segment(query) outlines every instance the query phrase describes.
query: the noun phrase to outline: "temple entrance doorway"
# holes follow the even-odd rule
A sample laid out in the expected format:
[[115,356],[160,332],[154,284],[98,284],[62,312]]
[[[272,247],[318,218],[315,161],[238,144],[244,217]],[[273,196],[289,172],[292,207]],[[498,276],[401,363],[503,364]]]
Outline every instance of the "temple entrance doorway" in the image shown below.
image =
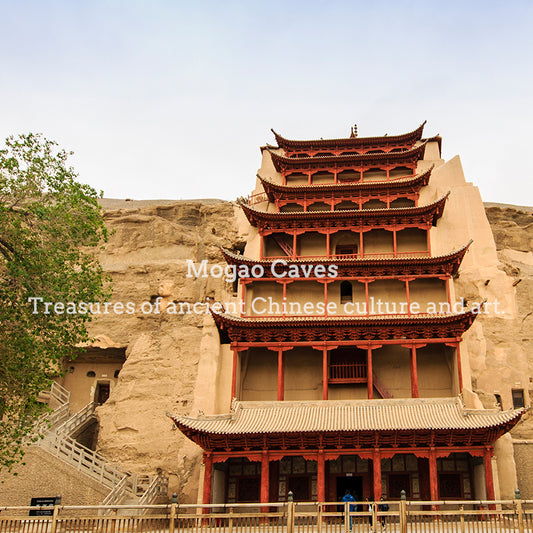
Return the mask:
[[110,382],[98,382],[95,393],[95,402],[97,406],[99,406],[105,403],[109,397],[110,393]]
[[350,490],[350,492],[355,499],[359,501],[363,499],[363,476],[340,476],[336,478],[336,500],[341,502],[347,490]]

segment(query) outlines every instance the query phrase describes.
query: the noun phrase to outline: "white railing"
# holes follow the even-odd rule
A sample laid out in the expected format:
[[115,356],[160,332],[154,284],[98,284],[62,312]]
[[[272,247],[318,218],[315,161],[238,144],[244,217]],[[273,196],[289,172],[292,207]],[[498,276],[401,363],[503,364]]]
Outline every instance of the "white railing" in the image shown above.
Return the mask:
[[[125,475],[115,486],[109,493],[106,498],[102,502],[101,506],[110,506],[120,504],[125,499],[127,492],[127,485],[128,479]],[[107,514],[110,510],[104,510],[101,514]]]
[[124,477],[128,475],[127,473],[108,461],[102,456],[96,452],[87,448],[68,436],[51,432],[44,437],[38,444],[57,457],[61,459],[90,476],[111,489]]
[[158,475],[153,477],[150,483],[139,500],[139,505],[147,505],[151,503],[158,496],[162,494],[166,494],[168,490],[168,477]]
[[69,404],[70,400],[70,391],[69,391],[60,385],[56,382],[53,382],[50,391],[50,396],[56,399],[59,403],[64,404]]
[[96,405],[95,402],[91,402],[83,408],[72,416],[57,428],[56,432],[59,434],[63,434],[70,435],[78,428],[82,426],[85,422],[94,416],[95,409]]
[[69,403],[58,406],[54,411],[47,412],[40,416],[38,420],[35,424],[33,432],[33,436],[41,435],[45,433],[51,429],[56,427],[61,424],[68,419],[69,413]]
[[42,416],[36,425],[34,435],[45,435],[35,443],[53,455],[93,478],[111,490],[102,504],[109,505],[115,505],[120,503],[128,496],[136,498],[142,497],[143,504],[149,504],[153,499],[165,486],[162,476],[138,476],[122,470],[116,465],[107,461],[105,457],[79,443],[69,436],[95,415],[96,402],[91,402],[69,418],[70,392],[54,381],[49,392],[50,396],[61,404],[53,411]]
[[28,437],[30,441],[36,440],[37,437],[56,427],[64,422],[69,418],[70,400],[70,392],[55,382],[53,382],[49,391],[45,391],[45,393],[48,397],[53,398],[59,403],[58,407],[45,413],[40,416],[34,425],[34,428],[32,432]]

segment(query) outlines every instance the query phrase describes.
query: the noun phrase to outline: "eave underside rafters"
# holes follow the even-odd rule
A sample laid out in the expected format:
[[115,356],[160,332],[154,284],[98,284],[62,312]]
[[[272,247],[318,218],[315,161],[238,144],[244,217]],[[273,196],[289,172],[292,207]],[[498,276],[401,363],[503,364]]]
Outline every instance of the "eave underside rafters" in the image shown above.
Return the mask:
[[416,164],[418,160],[423,158],[426,142],[418,146],[401,152],[376,153],[368,153],[356,155],[322,156],[318,155],[314,157],[288,157],[280,155],[269,149],[274,166],[278,172],[285,174],[298,171],[307,171],[329,169],[343,170],[386,166],[389,165],[399,166],[404,165],[408,166]]
[[314,230],[326,228],[357,228],[361,231],[377,228],[409,227],[427,229],[433,225],[442,215],[445,203],[449,195],[449,193],[433,203],[417,207],[361,210],[325,211],[286,213],[275,213],[258,210],[241,201],[239,203],[250,223],[264,233],[278,230],[303,229]]
[[445,447],[449,448],[458,447],[487,446],[491,444],[514,426],[518,422],[519,416],[517,419],[497,426],[472,429],[454,430],[445,429],[441,430],[371,431],[347,432],[341,430],[333,432],[247,434],[214,434],[194,430],[175,420],[175,423],[182,432],[204,450],[215,451],[261,450],[266,448],[270,450],[298,450],[305,449],[344,450],[386,448],[410,448]]
[[319,342],[338,341],[350,341],[398,339],[442,339],[459,338],[471,326],[477,314],[470,311],[464,313],[448,315],[417,315],[409,317],[400,316],[383,318],[373,317],[282,319],[244,319],[212,310],[211,311],[223,342],[298,342],[315,341]]
[[371,198],[383,194],[392,194],[399,195],[403,193],[418,193],[421,187],[426,186],[429,181],[433,167],[413,177],[406,177],[388,181],[372,182],[331,184],[321,185],[306,185],[294,186],[278,184],[271,181],[258,175],[266,194],[271,202],[281,199],[288,198],[297,198],[305,196],[309,199],[314,198],[319,199],[358,196]]
[[256,261],[241,255],[234,254],[228,250],[220,248],[228,264],[238,267],[244,265],[250,270],[256,265],[262,265],[264,272],[263,278],[280,279],[280,275],[286,273],[290,265],[326,265],[336,265],[339,278],[349,278],[391,276],[427,275],[444,276],[453,276],[457,274],[461,263],[472,241],[457,251],[446,255],[429,257],[419,257],[395,259],[352,259],[348,260],[336,259],[325,259],[318,261],[301,260],[295,261],[287,257],[285,266],[278,263],[273,265],[274,260],[264,260]]

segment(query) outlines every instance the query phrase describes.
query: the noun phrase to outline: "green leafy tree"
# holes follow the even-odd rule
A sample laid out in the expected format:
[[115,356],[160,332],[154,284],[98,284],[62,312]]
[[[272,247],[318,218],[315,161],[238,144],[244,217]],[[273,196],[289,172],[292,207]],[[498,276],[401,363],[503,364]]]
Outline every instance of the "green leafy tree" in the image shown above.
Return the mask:
[[[61,305],[70,302],[96,302],[106,298],[105,277],[95,255],[96,249],[107,237],[97,193],[93,188],[76,182],[77,174],[67,163],[69,154],[38,133],[7,138],[0,152],[0,468],[11,469],[23,457],[25,436],[31,434],[36,420],[47,408],[37,401],[38,394],[51,386],[51,378],[59,374],[62,358],[74,356],[76,345],[88,340],[86,326],[90,318],[89,314],[61,311]],[[41,301],[31,298],[60,304],[46,313]]]

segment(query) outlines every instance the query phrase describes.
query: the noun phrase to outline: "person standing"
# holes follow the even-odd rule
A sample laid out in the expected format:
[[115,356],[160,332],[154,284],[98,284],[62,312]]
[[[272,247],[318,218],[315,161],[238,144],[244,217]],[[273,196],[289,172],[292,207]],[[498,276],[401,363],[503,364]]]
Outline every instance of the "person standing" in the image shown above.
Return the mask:
[[[378,511],[383,512],[388,512],[389,510],[389,506],[387,503],[383,503],[384,499],[384,496],[381,496],[380,501],[378,505]],[[380,520],[382,528],[382,531],[385,532],[386,528],[386,516],[382,515],[381,514]]]
[[368,506],[369,518],[370,529],[370,533],[373,533],[373,513],[372,515],[373,508],[372,504],[369,500],[369,498],[366,498],[367,506]]
[[351,493],[349,489],[346,489],[345,494],[342,499],[342,501],[346,503],[349,502],[349,517],[350,531],[352,531],[353,520],[352,513],[352,512],[356,511],[356,505],[355,505],[350,502],[354,502],[356,501],[354,497]]

